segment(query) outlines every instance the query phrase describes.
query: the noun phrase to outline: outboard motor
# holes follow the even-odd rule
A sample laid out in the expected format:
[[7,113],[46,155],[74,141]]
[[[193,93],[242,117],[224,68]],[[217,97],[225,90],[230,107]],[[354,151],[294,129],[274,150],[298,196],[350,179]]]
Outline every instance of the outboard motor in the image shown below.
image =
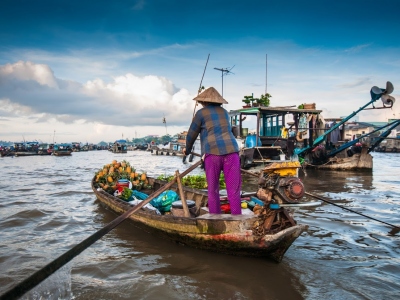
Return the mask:
[[257,197],[264,202],[264,206],[255,206],[253,212],[259,216],[259,220],[256,221],[253,227],[253,235],[261,237],[266,234],[272,234],[289,227],[295,226],[296,222],[293,218],[290,212],[284,206],[296,206],[305,193],[304,185],[298,177],[298,170],[301,166],[300,161],[287,161],[285,162],[275,162],[267,166],[261,173],[259,180],[259,189],[257,193]]
[[[290,161],[288,162],[275,162],[265,168],[261,174],[259,181],[259,190],[257,196],[261,196],[261,199],[267,202],[273,201],[279,204],[292,203],[298,203],[300,199],[304,196],[305,191],[304,186],[300,179],[297,176],[298,170],[301,166],[298,161]],[[265,195],[268,195],[266,199]]]

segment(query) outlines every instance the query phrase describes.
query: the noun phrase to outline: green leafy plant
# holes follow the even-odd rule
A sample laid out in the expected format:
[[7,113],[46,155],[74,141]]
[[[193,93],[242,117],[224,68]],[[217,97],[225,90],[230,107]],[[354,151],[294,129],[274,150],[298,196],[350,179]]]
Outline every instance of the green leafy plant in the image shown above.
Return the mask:
[[244,96],[244,99],[242,101],[248,105],[250,105],[251,99],[254,97],[250,96]]
[[123,200],[128,201],[132,195],[133,191],[131,189],[124,187],[124,188],[120,196]]
[[258,102],[261,106],[263,106],[268,107],[270,104],[270,98],[272,98],[272,95],[268,93],[264,94],[262,94]]
[[[203,173],[202,175],[188,175],[182,178],[181,181],[183,185],[189,187],[197,189],[206,189],[207,187],[207,182],[206,177]],[[168,182],[170,181],[175,177],[172,175],[160,175],[157,179]],[[221,174],[219,180],[219,185],[221,189],[225,189],[226,188],[224,176],[225,175]]]

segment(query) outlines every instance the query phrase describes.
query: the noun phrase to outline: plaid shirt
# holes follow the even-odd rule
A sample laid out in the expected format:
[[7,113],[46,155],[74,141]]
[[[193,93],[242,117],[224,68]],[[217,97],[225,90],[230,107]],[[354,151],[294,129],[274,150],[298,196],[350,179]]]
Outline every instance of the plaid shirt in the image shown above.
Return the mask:
[[239,152],[239,148],[235,138],[231,131],[231,128],[227,111],[220,106],[208,105],[198,111],[197,112],[190,126],[186,139],[186,154],[190,154],[194,143],[200,133],[201,149],[201,154],[207,154],[222,155]]

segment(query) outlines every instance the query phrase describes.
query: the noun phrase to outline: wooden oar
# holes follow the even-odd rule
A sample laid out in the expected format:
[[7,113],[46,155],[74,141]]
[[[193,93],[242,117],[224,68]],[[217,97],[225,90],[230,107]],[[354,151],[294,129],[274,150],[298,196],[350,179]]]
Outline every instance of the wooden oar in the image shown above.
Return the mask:
[[152,193],[149,197],[127,211],[102,228],[68,251],[63,254],[41,269],[2,295],[0,296],[0,300],[6,300],[17,299],[24,295],[27,292],[40,283],[60,268],[82,252],[91,245],[124,221],[130,216],[148,203],[153,199],[168,189],[177,181],[178,177],[181,178],[185,176],[201,164],[201,160],[194,164],[189,168],[171,181],[156,191]]

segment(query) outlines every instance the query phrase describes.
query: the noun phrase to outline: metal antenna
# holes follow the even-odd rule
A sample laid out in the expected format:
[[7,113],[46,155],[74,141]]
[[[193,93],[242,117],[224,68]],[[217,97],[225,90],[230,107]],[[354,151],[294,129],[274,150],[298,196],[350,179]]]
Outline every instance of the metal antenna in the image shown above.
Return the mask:
[[[198,95],[200,94],[203,88],[202,84],[205,72],[208,64],[208,59],[209,61],[210,54],[208,54],[208,55],[205,67],[203,73],[200,83],[197,96]],[[194,107],[193,114],[192,118],[194,118],[196,108],[198,104],[198,103],[197,99]]]
[[230,71],[233,69],[235,65],[233,67],[229,68],[213,68],[216,70],[221,71],[222,75],[221,78],[222,76],[222,98],[223,96],[223,77],[230,74],[234,74],[234,73]]
[[266,75],[265,80],[266,78],[265,85],[265,96],[267,93],[267,53],[266,55]]

